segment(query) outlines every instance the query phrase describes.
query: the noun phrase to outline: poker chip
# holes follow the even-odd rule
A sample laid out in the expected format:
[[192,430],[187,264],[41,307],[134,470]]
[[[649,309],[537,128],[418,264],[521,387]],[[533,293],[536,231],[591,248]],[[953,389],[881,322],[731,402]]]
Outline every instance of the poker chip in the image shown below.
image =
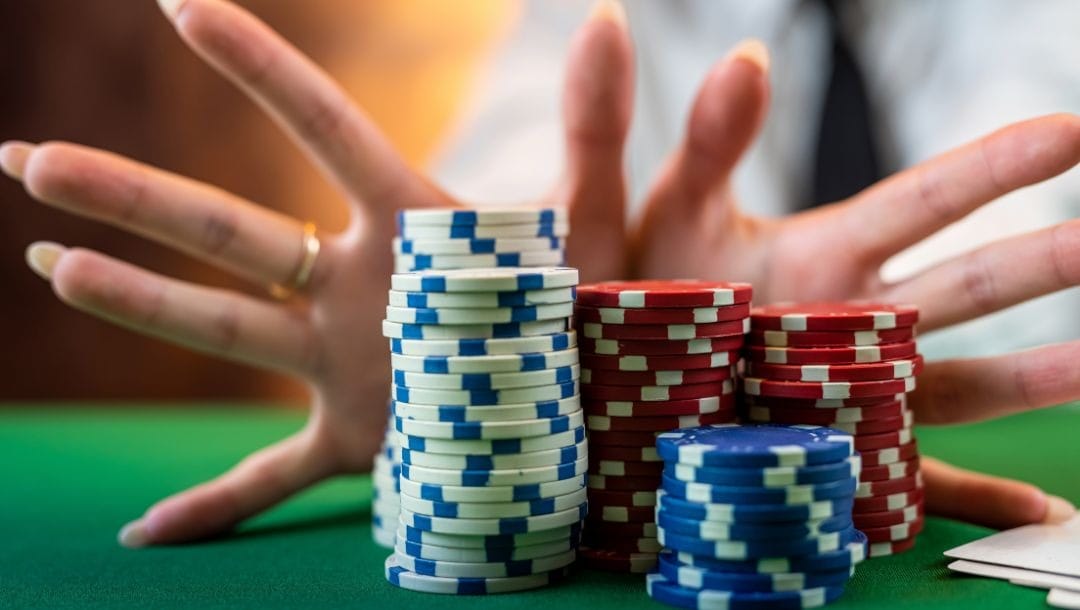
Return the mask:
[[749,405],[746,410],[748,418],[754,421],[781,423],[798,423],[827,426],[843,423],[856,423],[903,416],[907,411],[904,401],[888,401],[875,406],[857,407],[843,407],[831,409],[822,409],[774,406],[766,406],[759,404]]
[[882,450],[880,449],[895,447],[909,443],[914,439],[910,428],[903,428],[896,431],[875,434],[855,436],[855,449],[861,452],[865,451]]
[[719,423],[733,419],[735,414],[733,409],[711,413],[663,417],[665,416],[642,417],[616,417],[597,415],[587,415],[586,424],[589,430],[598,431],[661,431]]
[[746,355],[749,361],[785,365],[836,365],[870,363],[899,359],[910,359],[917,355],[916,343],[912,341],[879,345],[814,348],[782,347],[769,347],[758,345],[747,346]]
[[888,495],[863,498],[856,498],[852,513],[857,514],[897,510],[918,502],[922,501],[924,497],[924,491],[918,487],[910,491],[906,491]]
[[600,545],[606,550],[627,553],[659,553],[663,548],[656,537],[625,538],[610,539],[598,533],[589,533],[594,530],[587,529],[583,535],[582,544],[587,546]]
[[414,226],[451,226],[464,225],[479,226],[529,224],[552,224],[569,222],[566,210],[553,208],[540,209],[518,208],[457,209],[453,208],[434,208],[432,209],[412,209],[398,212],[396,219],[399,227]]
[[657,500],[657,495],[656,491],[618,491],[592,490],[589,494],[590,500],[599,504],[607,506],[619,506],[642,507],[655,508]]
[[870,558],[884,557],[907,551],[914,547],[917,540],[916,536],[908,539],[895,542],[881,542],[870,544],[867,553]]
[[496,548],[483,548],[475,549],[444,547],[413,542],[403,539],[392,546],[397,554],[428,560],[475,563],[506,562],[534,559],[554,555],[577,549],[579,543],[574,539],[568,539],[526,546],[515,546]]
[[428,405],[418,405],[393,401],[393,414],[403,418],[436,422],[481,422],[543,419],[569,415],[580,410],[582,406],[577,396],[555,401],[543,401],[530,403],[491,406],[474,406],[446,405],[442,406]]
[[438,484],[428,484],[402,478],[400,482],[401,495],[407,495],[415,498],[439,502],[460,503],[508,503],[525,502],[567,495],[585,488],[586,483],[584,475],[548,482],[507,486],[458,486]]
[[581,410],[562,416],[530,420],[463,422],[433,422],[395,417],[395,429],[406,435],[421,436],[430,439],[482,439],[486,440],[507,439],[517,439],[561,433],[578,428],[583,424],[583,416]]
[[587,506],[583,504],[576,508],[539,516],[484,519],[447,518],[418,515],[402,507],[400,518],[403,524],[414,529],[450,534],[489,535],[525,533],[569,525],[582,521],[587,513]]
[[740,540],[710,540],[668,532],[663,526],[658,525],[658,539],[664,547],[679,552],[719,559],[738,560],[746,560],[773,557],[808,555],[838,550],[844,547],[854,539],[856,531],[852,526],[838,532],[824,533],[815,537],[800,539],[783,538],[779,539],[746,541]]
[[585,439],[584,426],[572,430],[544,436],[487,440],[483,439],[473,439],[469,440],[429,438],[399,434],[398,438],[402,447],[418,451],[433,453],[442,453],[454,455],[488,455],[515,454],[554,449],[578,443]]
[[664,371],[684,371],[690,369],[699,369],[728,368],[738,362],[738,351],[720,351],[703,354],[668,356],[627,355],[615,356],[590,354],[587,345],[583,344],[581,360],[583,366],[598,373],[602,370],[613,371],[654,373]]
[[583,458],[576,461],[552,466],[498,470],[459,470],[423,467],[407,464],[402,464],[400,477],[414,482],[467,487],[474,486],[486,487],[490,486],[497,487],[524,485],[576,478],[586,473],[588,469],[588,458]]
[[595,446],[590,451],[590,458],[602,460],[616,460],[638,462],[661,462],[662,460],[654,447],[650,446],[642,447],[621,447]]
[[738,303],[747,303],[751,300],[752,290],[750,284],[730,282],[715,282],[691,280],[642,280],[638,281],[617,281],[586,285],[579,288],[579,304],[596,307],[641,308],[683,308],[728,306]]
[[591,445],[600,446],[635,447],[651,446],[655,443],[657,438],[662,433],[658,432],[613,431],[609,432],[601,431],[590,431],[589,436]]
[[540,587],[555,583],[564,578],[567,572],[566,568],[543,573],[501,578],[444,578],[419,574],[399,565],[397,554],[388,557],[385,562],[385,576],[388,582],[398,587],[419,592],[455,595],[474,595],[516,592]]
[[733,424],[715,424],[710,426],[670,432],[660,435],[657,440],[658,451],[665,460],[699,466],[719,466],[752,467],[812,465],[844,460],[853,454],[853,440],[851,436],[826,427],[806,425],[781,426],[771,425],[741,426]]
[[449,534],[426,531],[411,527],[399,522],[397,532],[399,540],[429,547],[439,547],[453,549],[463,549],[499,551],[510,553],[513,549],[568,540],[577,541],[581,533],[581,523],[532,532],[489,535],[477,535]]
[[582,383],[595,383],[599,385],[634,386],[648,386],[653,385],[664,386],[712,383],[727,380],[734,377],[735,373],[732,367],[719,367],[715,368],[680,370],[636,371],[616,371],[585,368],[581,370]]
[[889,447],[884,449],[859,451],[862,459],[864,468],[893,464],[914,459],[918,456],[917,445],[917,440],[912,438],[910,442],[894,447]]
[[797,591],[809,588],[845,585],[854,573],[853,567],[834,570],[806,572],[750,573],[713,571],[681,563],[674,552],[666,551],[658,555],[658,571],[669,581],[690,589],[716,589],[733,592],[772,592]]
[[422,272],[400,273],[393,274],[391,278],[391,288],[398,291],[413,292],[493,292],[524,291],[571,287],[578,283],[578,272],[575,268],[557,267],[546,268],[485,268]]
[[596,549],[582,545],[578,551],[578,561],[586,567],[601,570],[634,573],[646,573],[656,568],[657,558],[657,553],[637,553]]
[[550,335],[565,332],[568,328],[566,320],[556,319],[527,322],[514,322],[494,324],[444,325],[405,324],[385,320],[381,323],[384,337],[395,339],[424,339],[447,340],[470,339],[501,338],[529,336]]
[[651,462],[608,460],[590,457],[589,468],[590,473],[609,476],[658,477],[663,469],[663,464],[659,462]]
[[[910,411],[905,411],[901,415],[860,422],[836,422],[825,424],[830,427],[856,436],[896,431],[905,428],[909,428],[913,422],[913,417]],[[755,407],[748,410],[748,421],[774,422],[777,420],[769,415],[761,416],[760,407]]]
[[920,463],[918,457],[915,457],[910,460],[875,466],[869,466],[862,468],[860,475],[860,481],[880,481],[897,479],[914,475],[919,472]]
[[532,251],[509,253],[481,254],[394,254],[394,272],[399,273],[430,270],[453,270],[465,267],[486,268],[518,268],[523,267],[560,266],[565,264],[565,255],[557,250]]
[[517,560],[502,562],[457,562],[421,559],[402,553],[395,553],[397,565],[419,575],[447,578],[503,578],[544,573],[568,566],[576,560],[576,549],[571,549],[551,556],[533,559]]
[[577,365],[579,358],[579,352],[575,347],[563,351],[489,356],[414,356],[399,354],[391,354],[391,366],[394,370],[432,374],[514,373],[555,369]]
[[869,527],[862,530],[871,544],[881,542],[896,542],[908,539],[914,537],[922,531],[924,526],[924,518],[919,515],[915,520],[888,526],[869,528]]
[[750,319],[756,328],[789,331],[857,331],[890,329],[913,326],[918,320],[919,312],[917,306],[864,302],[819,302],[815,303],[777,304],[753,308]]
[[673,477],[681,481],[698,482],[727,486],[762,487],[784,487],[841,481],[860,476],[861,459],[857,454],[841,461],[811,466],[782,466],[753,468],[749,467],[700,467],[679,463],[668,465]]
[[801,539],[817,537],[823,534],[842,531],[853,527],[851,516],[847,514],[825,519],[805,522],[744,524],[740,523],[704,521],[671,514],[661,508],[656,515],[657,525],[670,533],[708,540],[741,540],[746,541],[784,539]]
[[375,543],[386,548],[394,548],[397,524],[400,507],[400,486],[399,482],[400,466],[400,452],[397,442],[397,434],[392,427],[392,416],[390,416],[379,452],[374,456],[372,474],[372,501],[371,508],[372,518],[371,522],[372,538]]
[[919,355],[913,358],[870,363],[838,365],[821,365],[815,364],[793,365],[760,363],[751,361],[747,367],[748,376],[778,380],[808,382],[832,382],[885,380],[912,377],[922,372],[923,360]]
[[497,225],[453,225],[427,226],[410,224],[400,227],[399,236],[404,239],[413,240],[477,239],[520,238],[563,238],[568,236],[570,231],[569,222],[557,222],[555,223],[532,223]]
[[564,251],[566,240],[555,237],[517,238],[443,239],[403,239],[396,236],[392,241],[392,250],[394,254],[421,254],[444,255],[481,254],[496,254],[541,251]]
[[729,306],[721,307],[675,308],[654,309],[598,307],[578,306],[576,315],[584,322],[607,324],[649,325],[686,324],[709,324],[719,322],[741,320],[748,317],[750,310],[749,303],[740,303]]
[[804,409],[831,409],[880,406],[894,402],[900,402],[906,405],[906,394],[900,393],[889,396],[854,397],[843,399],[812,399],[745,395],[741,396],[747,405]]
[[391,395],[396,401],[420,404],[473,406],[509,404],[560,400],[578,395],[578,384],[576,380],[568,382],[530,387],[493,390],[482,389],[466,390],[446,390],[417,388],[395,385],[391,387]]
[[573,303],[560,303],[556,304],[481,309],[477,308],[462,309],[452,308],[423,308],[386,306],[386,319],[397,323],[431,325],[439,324],[448,325],[464,325],[524,322],[565,318],[573,315]]
[[745,319],[703,324],[674,324],[642,325],[607,324],[583,322],[579,330],[584,337],[595,339],[666,340],[686,340],[706,338],[737,336],[745,334],[749,329],[749,322]]
[[712,413],[720,411],[732,411],[735,406],[735,394],[727,394],[726,395],[670,401],[654,401],[650,402],[634,401],[618,401],[586,400],[582,402],[582,406],[587,415],[600,415],[614,417],[654,417],[690,415]]
[[646,576],[646,586],[648,595],[655,600],[672,606],[694,610],[744,610],[782,608],[817,608],[840,598],[844,591],[843,586],[818,587],[794,591],[768,592],[735,592],[722,590],[694,589],[683,586],[668,580],[662,573],[653,573]]
[[753,345],[776,347],[826,347],[875,346],[894,343],[910,342],[916,337],[912,327],[883,330],[853,331],[815,331],[797,332],[751,329],[748,336],[748,342]]
[[588,444],[586,441],[558,449],[518,454],[489,455],[449,455],[414,451],[406,448],[401,451],[401,463],[411,465],[435,468],[466,470],[500,470],[516,468],[528,468],[571,463],[588,457]]
[[591,501],[589,514],[587,518],[590,521],[633,522],[653,522],[655,509],[651,506],[647,507],[609,506],[598,504]]
[[832,482],[808,485],[794,485],[776,488],[760,487],[726,486],[712,484],[683,481],[675,478],[674,464],[667,464],[661,477],[661,485],[665,492],[676,497],[696,502],[728,504],[770,504],[797,505],[842,498],[854,494],[858,485],[856,477]]
[[588,478],[587,485],[589,489],[593,489],[615,491],[650,491],[654,492],[658,486],[657,477],[606,476],[608,475],[591,474]]
[[862,562],[867,557],[867,538],[856,529],[853,541],[840,549],[823,553],[786,557],[777,557],[749,560],[725,560],[679,552],[674,554],[679,562],[695,567],[716,571],[751,574],[769,574],[793,572],[813,572],[852,568]]
[[675,497],[661,491],[657,493],[659,506],[664,510],[686,518],[727,523],[760,523],[803,522],[828,518],[851,513],[854,503],[853,498],[844,498],[833,500],[826,500],[797,505],[769,504],[764,505],[719,503],[706,503]]
[[442,292],[435,293],[427,292],[412,292],[389,290],[388,305],[397,307],[442,309],[449,308],[475,308],[479,309],[519,307],[565,303],[572,303],[576,297],[576,288],[572,287],[519,291],[489,292],[458,292],[454,293]]
[[[744,338],[740,335],[733,336],[671,341],[598,339],[582,338],[582,344],[586,352],[602,355],[676,356],[698,355],[737,350],[744,344]],[[681,366],[675,368],[705,368],[700,366]]]
[[523,388],[566,383],[576,380],[580,377],[580,367],[575,364],[569,366],[533,371],[498,373],[465,373],[461,374],[412,372],[392,369],[392,377],[396,385],[412,388],[455,390],[481,390]]
[[656,538],[657,532],[655,522],[632,522],[622,523],[612,522],[592,521],[585,524],[585,531],[591,532],[594,537],[599,536],[605,537],[609,540],[623,538],[629,539],[638,538]]
[[921,501],[900,509],[884,511],[861,513],[853,516],[853,524],[860,529],[887,527],[904,523],[909,523],[921,517],[924,513],[923,503]]
[[549,335],[539,336],[478,339],[423,340],[390,338],[390,351],[394,354],[429,357],[522,355],[526,354],[554,352],[570,349],[577,345],[577,335],[573,330]]
[[667,401],[700,398],[731,394],[734,390],[734,386],[731,380],[724,381],[676,386],[610,386],[593,383],[584,385],[581,389],[582,396],[588,400],[615,401]]
[[769,379],[746,377],[742,381],[742,389],[747,394],[809,399],[844,399],[856,397],[883,397],[913,391],[915,387],[915,377],[898,379],[852,382],[808,382],[776,381]]
[[873,481],[864,481],[860,482],[855,494],[856,499],[891,495],[897,493],[911,491],[921,485],[921,476],[917,473],[910,476],[896,479]]

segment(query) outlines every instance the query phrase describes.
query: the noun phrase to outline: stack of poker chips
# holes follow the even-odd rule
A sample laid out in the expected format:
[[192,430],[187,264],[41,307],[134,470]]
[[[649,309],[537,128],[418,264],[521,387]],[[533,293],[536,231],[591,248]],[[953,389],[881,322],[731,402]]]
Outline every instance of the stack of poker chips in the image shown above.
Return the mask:
[[398,216],[398,235],[393,242],[396,273],[432,269],[444,270],[470,268],[510,267],[551,267],[565,264],[565,239],[569,232],[569,225],[564,211],[552,209],[529,210],[524,209],[454,210],[442,209],[421,209],[400,212]]
[[840,597],[857,564],[866,556],[866,537],[853,526],[852,513],[860,463],[851,435],[826,427],[769,425],[745,426],[730,424],[698,427],[661,434],[656,445],[665,465],[656,513],[659,538],[664,547],[657,570],[647,577],[647,593],[657,601],[683,608],[805,608],[821,606]]
[[[564,213],[556,210],[499,209],[477,210],[422,209],[401,211],[397,217],[398,233],[393,242],[396,272],[430,269],[443,269],[509,266],[547,266],[562,264],[568,227]],[[383,546],[393,549],[398,519],[398,500],[397,477],[400,467],[400,453],[395,432],[386,436],[376,460],[375,473],[386,472],[392,477],[374,477],[372,527],[374,541]],[[409,297],[391,292],[391,305],[401,307],[434,307],[425,295]],[[574,299],[563,292],[528,304],[566,303]],[[508,295],[505,302],[483,303],[484,307],[513,307],[527,304]],[[388,413],[388,429],[393,430],[393,415]]]
[[580,557],[587,566],[617,571],[646,572],[655,566],[659,549],[654,513],[662,465],[654,445],[657,433],[702,424],[735,421],[734,370],[746,333],[752,289],[748,284],[689,281],[639,281],[604,283],[579,287],[575,319],[581,339],[582,395],[590,444],[589,481],[589,510]]
[[561,577],[574,560],[587,507],[585,480],[589,460],[578,391],[579,368],[575,334],[569,330],[578,271],[570,268],[488,268],[394,274],[383,334],[391,339],[393,416],[401,449],[400,520],[394,553],[386,560],[386,578],[395,586],[432,593],[467,594],[506,592],[541,587]]
[[798,423],[830,426],[852,434],[863,465],[854,506],[854,523],[870,540],[869,557],[892,555],[912,548],[924,522],[923,492],[916,441],[912,432],[912,414],[907,408],[906,393],[912,391],[924,361],[917,352],[914,326],[918,318],[917,307],[852,302],[848,303],[804,303],[754,308],[751,314],[751,333],[748,341],[746,375],[743,381],[747,420],[755,422]]

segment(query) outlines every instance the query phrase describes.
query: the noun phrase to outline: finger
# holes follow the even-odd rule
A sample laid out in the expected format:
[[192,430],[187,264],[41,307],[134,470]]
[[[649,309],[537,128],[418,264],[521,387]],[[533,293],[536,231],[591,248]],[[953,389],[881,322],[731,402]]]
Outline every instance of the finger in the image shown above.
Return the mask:
[[951,518],[999,529],[1006,529],[1033,523],[1058,523],[1066,521],[1074,515],[1077,510],[1068,501],[1056,496],[1049,496],[1035,486],[1025,483],[961,469],[926,456],[921,459],[921,467],[926,490],[926,505],[928,512]]
[[917,303],[920,307],[920,330],[931,330],[954,324],[997,311],[1001,309],[1080,284],[1080,220],[1073,220],[1053,227],[1003,240],[940,264],[888,289],[885,296],[888,301]]
[[[632,112],[633,84],[633,63],[631,43],[626,28],[626,18],[621,5],[613,0],[600,0],[588,20],[577,33],[569,54],[563,108],[568,165],[566,178],[557,197],[560,203],[568,207],[571,224],[580,232],[586,227],[617,231],[618,236],[624,235],[625,200],[626,196],[623,168],[623,150]],[[571,238],[567,248],[570,260],[604,260],[589,253],[596,248],[595,237],[590,229],[591,239],[584,241]],[[584,266],[586,271],[599,277],[621,276],[622,269],[598,269],[592,264]],[[606,248],[615,248],[619,244],[605,243]]]
[[860,193],[839,208],[836,220],[830,224],[867,261],[878,263],[963,217],[984,204],[1019,188],[1040,182],[1062,173],[1080,162],[1080,117],[1066,114],[1056,114],[1014,124],[893,176]]
[[223,534],[242,521],[269,508],[332,473],[331,464],[320,451],[314,450],[310,434],[303,432],[249,456],[224,475],[156,503],[140,518],[126,525],[119,534],[119,541],[124,547],[135,548],[156,544],[180,543]]
[[56,244],[36,243],[28,249],[27,256],[33,269],[51,282],[54,290],[61,300],[78,309],[141,333],[153,336],[203,352],[237,361],[310,377],[316,373],[319,365],[314,335],[305,318],[280,305],[257,300],[224,290],[210,288],[170,279],[92,251],[77,249],[68,250]]
[[67,143],[48,143],[38,146],[15,144],[8,147],[13,158],[25,158],[25,162],[11,165],[32,196],[42,202],[74,214],[103,222],[155,240],[261,284],[282,283],[289,279],[302,255],[302,226],[295,220],[205,184],[149,167],[109,153]]
[[369,210],[388,212],[397,206],[412,206],[430,204],[435,191],[411,171],[374,124],[322,70],[265,24],[235,4],[221,0],[161,0],[161,4],[182,37],[194,51],[255,100],[318,162],[332,179],[349,193],[365,201]]
[[1080,359],[1080,340],[998,356],[941,361],[927,364],[910,399],[916,418],[920,423],[941,424],[972,422],[1064,403],[1080,398],[1080,367],[1075,366]]
[[752,143],[762,124],[766,113],[769,95],[768,78],[769,57],[766,48],[760,41],[752,39],[739,44],[729,55],[716,64],[707,76],[698,93],[692,108],[685,136],[674,162],[676,182],[688,195],[685,199],[689,205],[702,205],[706,200],[705,196],[719,187],[724,187],[736,164]]

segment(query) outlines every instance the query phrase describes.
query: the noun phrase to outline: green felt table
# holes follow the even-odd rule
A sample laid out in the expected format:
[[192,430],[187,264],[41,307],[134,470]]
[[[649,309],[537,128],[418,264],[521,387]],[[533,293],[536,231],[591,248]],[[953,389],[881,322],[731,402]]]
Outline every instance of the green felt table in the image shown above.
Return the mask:
[[[326,483],[247,523],[230,537],[198,544],[130,551],[115,543],[116,530],[158,498],[215,475],[251,451],[300,427],[303,413],[282,409],[211,405],[187,408],[12,406],[0,410],[0,461],[5,485],[0,504],[0,607],[227,607],[282,606],[286,607],[501,608],[663,608],[645,596],[642,576],[580,570],[562,585],[532,592],[482,598],[433,596],[396,589],[383,579],[383,561],[388,552],[372,543],[370,532],[370,485],[367,477],[344,478]],[[988,529],[932,517],[913,552],[863,563],[836,608],[1043,608],[1045,593],[997,581],[951,575],[941,552],[992,532]],[[918,430],[922,450],[958,464],[1031,481],[1073,501],[1080,501],[1080,479],[1073,470],[1080,405],[1072,405],[969,426]]]

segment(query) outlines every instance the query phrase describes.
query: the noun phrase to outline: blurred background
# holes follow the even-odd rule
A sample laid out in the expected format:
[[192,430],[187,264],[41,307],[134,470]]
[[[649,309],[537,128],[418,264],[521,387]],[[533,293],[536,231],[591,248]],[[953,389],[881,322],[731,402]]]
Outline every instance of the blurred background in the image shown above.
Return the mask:
[[[773,54],[771,115],[764,132],[735,177],[737,187],[752,211],[780,215],[808,205],[818,186],[812,170],[840,44],[865,74],[875,175],[889,174],[1003,125],[1048,112],[1080,112],[1080,3],[1069,0],[907,0],[764,0],[760,1],[626,0],[638,66],[637,107],[626,166],[636,201],[678,138],[692,95],[709,66],[740,40],[753,35],[766,41]],[[252,10],[331,73],[380,125],[412,165],[430,172],[457,195],[479,201],[516,202],[544,193],[561,170],[558,98],[566,46],[592,4],[586,0],[370,0],[311,0],[301,3],[242,0]],[[39,142],[60,138],[102,148],[202,180],[332,230],[345,222],[341,199],[262,113],[186,48],[152,1],[0,0],[0,138]],[[39,238],[98,249],[164,274],[260,294],[263,288],[244,285],[222,273],[139,238],[35,204],[14,181],[0,179],[0,277],[8,297],[0,302],[5,349],[0,351],[0,401],[255,399],[300,401],[303,389],[279,377],[201,356],[142,337],[66,308],[22,261],[24,248]],[[1076,172],[1003,199],[892,261],[886,271],[896,278],[992,240],[1080,216],[1080,179]],[[961,326],[922,345],[931,356],[985,353],[1080,337],[1080,297],[1075,289]]]

